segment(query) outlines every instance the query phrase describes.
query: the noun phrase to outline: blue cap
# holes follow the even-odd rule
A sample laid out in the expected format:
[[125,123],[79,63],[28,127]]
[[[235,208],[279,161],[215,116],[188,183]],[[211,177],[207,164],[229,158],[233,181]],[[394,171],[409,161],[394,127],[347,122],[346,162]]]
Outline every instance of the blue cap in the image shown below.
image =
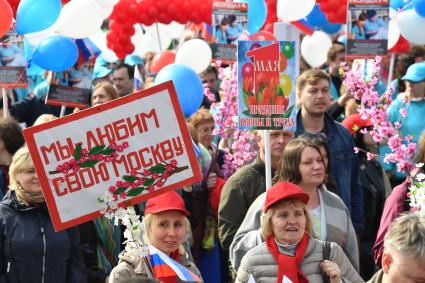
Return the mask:
[[92,81],[99,78],[102,78],[108,75],[112,72],[112,70],[107,68],[103,66],[98,66],[94,68],[92,77]]
[[135,54],[130,54],[132,55],[127,55],[124,61],[124,63],[129,65],[132,66],[139,64],[143,64],[143,59],[139,56]]
[[408,68],[406,73],[402,78],[402,80],[408,80],[416,83],[425,80],[425,61],[422,62],[413,64]]

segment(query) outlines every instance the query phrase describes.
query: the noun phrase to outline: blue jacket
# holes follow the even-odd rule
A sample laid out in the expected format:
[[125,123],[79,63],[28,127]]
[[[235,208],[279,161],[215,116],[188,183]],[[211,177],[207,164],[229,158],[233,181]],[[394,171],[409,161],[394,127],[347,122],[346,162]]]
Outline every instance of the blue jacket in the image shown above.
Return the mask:
[[[338,185],[340,196],[349,210],[354,227],[357,233],[362,231],[364,222],[363,215],[363,192],[360,183],[360,169],[358,159],[354,152],[354,141],[346,128],[339,123],[334,121],[328,114],[325,114],[325,125],[327,132],[327,139],[331,154],[330,161],[330,174],[332,178]],[[295,135],[298,136],[305,132],[304,131],[301,116],[301,111],[299,111],[297,117],[297,127]]]
[[79,234],[77,229],[73,228],[59,232],[55,232],[47,208],[45,204],[30,206],[22,205],[17,202],[14,191],[9,190],[0,204],[0,282],[3,283],[36,283],[40,282],[49,283],[75,283],[86,282],[86,272],[81,251]]

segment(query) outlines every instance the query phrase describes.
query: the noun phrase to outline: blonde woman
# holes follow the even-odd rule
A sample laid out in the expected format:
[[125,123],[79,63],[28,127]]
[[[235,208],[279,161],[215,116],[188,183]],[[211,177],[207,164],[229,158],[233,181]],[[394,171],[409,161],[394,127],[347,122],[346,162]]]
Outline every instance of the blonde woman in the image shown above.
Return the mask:
[[12,283],[17,282],[43,282],[47,283],[66,282],[86,282],[85,273],[81,251],[79,235],[77,229],[73,228],[63,231],[55,232],[47,209],[42,191],[34,165],[27,147],[23,147],[14,154],[9,171],[10,189],[0,203],[0,281]]
[[[147,203],[144,220],[145,226],[145,230],[143,236],[145,242],[153,246],[167,255],[201,278],[200,272],[194,264],[185,257],[184,249],[182,245],[190,232],[190,225],[186,216],[190,214],[185,209],[183,200],[176,192],[171,191],[150,199]],[[122,252],[119,257],[119,263],[112,271],[109,278],[109,283],[127,282],[128,279],[135,279],[148,278],[149,274],[145,263],[139,253],[139,249],[130,249]],[[180,282],[177,278],[177,282]]]

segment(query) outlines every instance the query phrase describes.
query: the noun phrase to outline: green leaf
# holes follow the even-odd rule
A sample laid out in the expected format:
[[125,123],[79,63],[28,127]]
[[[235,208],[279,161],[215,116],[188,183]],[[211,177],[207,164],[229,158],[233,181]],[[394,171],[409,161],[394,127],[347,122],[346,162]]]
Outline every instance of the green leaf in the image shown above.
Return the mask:
[[242,94],[243,102],[246,107],[247,108],[249,109],[247,101],[247,96],[248,96],[246,92],[242,89]]
[[289,118],[294,107],[294,105],[291,106],[291,107],[287,109],[285,113],[283,114],[283,118]]
[[114,191],[114,195],[119,195],[127,190],[127,188],[125,187],[119,187]]
[[143,182],[143,186],[149,186],[153,184],[154,182],[154,180],[152,179],[146,179],[144,183]]
[[251,117],[252,116],[253,116],[250,112],[249,110],[244,110],[246,111],[241,112],[247,116]]
[[259,89],[256,95],[257,95],[257,100],[260,105],[262,102],[262,98],[261,94],[264,88],[264,87],[260,89],[259,87]]
[[127,194],[127,196],[135,196],[139,195],[143,192],[144,188],[145,187],[136,187],[138,188],[131,189]]
[[107,148],[100,154],[106,155],[110,155],[115,152],[116,152],[116,149],[114,149],[107,147],[109,148]]
[[98,203],[104,203],[104,201],[102,197],[98,197],[97,200]]
[[75,148],[74,155],[73,155],[75,160],[78,160],[76,161],[80,160],[80,159],[82,156],[81,152],[82,148],[82,144],[80,143],[78,143]]
[[284,96],[284,94],[280,86],[278,86],[277,89],[277,96]]
[[103,149],[104,151],[105,145],[98,145],[100,146],[96,146],[92,148],[89,152],[89,154],[94,155],[96,155],[102,153]]
[[122,177],[124,178],[123,179],[126,181],[133,183],[137,180],[138,180],[138,178],[130,175],[126,175]]
[[162,173],[164,172],[166,168],[165,165],[161,164],[158,164],[153,166],[148,170],[152,173]]
[[83,163],[78,163],[79,167],[84,168],[88,168],[92,167],[98,163],[100,161],[96,160],[89,160]]

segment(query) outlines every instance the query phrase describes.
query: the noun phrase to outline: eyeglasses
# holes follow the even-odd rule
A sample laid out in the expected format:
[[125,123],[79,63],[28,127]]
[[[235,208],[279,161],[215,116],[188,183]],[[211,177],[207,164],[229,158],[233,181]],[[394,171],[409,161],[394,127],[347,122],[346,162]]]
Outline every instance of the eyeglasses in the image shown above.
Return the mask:
[[322,132],[314,133],[304,132],[303,134],[299,136],[299,138],[303,138],[311,140],[317,140],[319,142],[323,143],[327,143],[327,135]]

